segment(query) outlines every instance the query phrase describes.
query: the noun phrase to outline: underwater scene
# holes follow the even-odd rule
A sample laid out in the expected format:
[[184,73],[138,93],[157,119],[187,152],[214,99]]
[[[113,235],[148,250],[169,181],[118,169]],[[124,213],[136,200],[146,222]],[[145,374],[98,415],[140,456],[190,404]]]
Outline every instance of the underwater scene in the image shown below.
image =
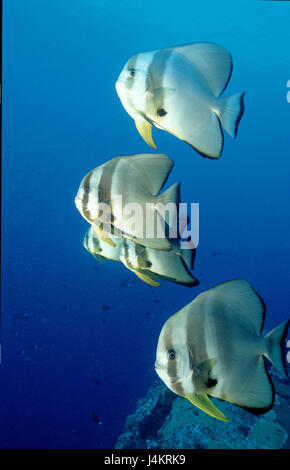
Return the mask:
[[257,0],[181,0],[150,0],[146,2],[95,0],[3,0],[3,79],[1,185],[1,353],[0,376],[0,449],[290,449],[290,336],[288,332],[290,309],[289,177],[290,173],[290,1]]

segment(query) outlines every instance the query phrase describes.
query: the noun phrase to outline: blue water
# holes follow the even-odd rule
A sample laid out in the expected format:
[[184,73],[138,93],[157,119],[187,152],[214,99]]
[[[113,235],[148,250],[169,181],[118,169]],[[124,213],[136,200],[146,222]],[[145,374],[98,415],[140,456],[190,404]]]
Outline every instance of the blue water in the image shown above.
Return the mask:
[[[2,156],[2,361],[0,368],[0,448],[111,448],[122,431],[125,418],[135,409],[137,399],[145,394],[155,378],[154,363],[158,335],[165,320],[200,292],[219,282],[236,277],[248,279],[265,300],[268,308],[266,327],[271,327],[289,316],[290,293],[289,248],[290,105],[286,99],[286,85],[289,78],[290,2],[266,2],[255,0],[154,1],[61,0],[3,0],[3,133]],[[200,279],[200,286],[192,289],[164,282],[158,289],[144,284],[120,264],[107,262],[101,265],[84,250],[82,243],[88,225],[75,208],[74,198],[81,180],[89,170],[115,156],[151,151],[137,132],[132,120],[123,108],[115,91],[115,82],[125,62],[138,52],[204,40],[216,42],[232,52],[235,70],[226,93],[246,91],[245,110],[236,142],[227,136],[222,157],[217,162],[201,158],[194,150],[169,134],[154,130],[153,134],[159,150],[174,158],[175,164],[168,184],[182,180],[182,200],[200,203],[200,238],[194,274]]]

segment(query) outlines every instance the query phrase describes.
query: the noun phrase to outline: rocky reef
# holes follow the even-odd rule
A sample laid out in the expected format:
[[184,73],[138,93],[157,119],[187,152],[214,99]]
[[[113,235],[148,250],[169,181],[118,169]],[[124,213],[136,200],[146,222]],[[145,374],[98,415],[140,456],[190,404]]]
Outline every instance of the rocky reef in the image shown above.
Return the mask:
[[212,400],[230,420],[228,424],[212,418],[190,404],[187,400],[172,393],[162,382],[158,381],[152,385],[146,396],[138,401],[135,413],[127,417],[123,434],[118,438],[115,448],[122,449],[271,449],[290,448],[290,380],[282,379],[272,368],[271,373],[276,391],[275,405],[268,413],[258,416],[252,414],[239,407],[220,400]]

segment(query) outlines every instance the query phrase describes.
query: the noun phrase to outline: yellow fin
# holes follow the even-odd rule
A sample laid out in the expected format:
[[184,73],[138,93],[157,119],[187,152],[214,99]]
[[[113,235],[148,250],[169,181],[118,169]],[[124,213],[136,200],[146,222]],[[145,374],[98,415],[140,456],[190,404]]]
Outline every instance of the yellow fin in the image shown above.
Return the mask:
[[230,420],[211,402],[207,394],[203,393],[205,394],[188,394],[184,396],[194,405],[203,411],[207,414],[217,419],[225,422],[229,422]]
[[152,137],[152,125],[143,119],[141,120],[135,120],[135,122],[137,129],[141,136],[145,141],[148,145],[155,149],[157,149]]
[[98,236],[99,238],[112,247],[113,247],[117,246],[115,244],[104,230],[101,229],[98,225],[94,224],[92,224],[92,226],[95,232]]
[[155,287],[159,287],[160,285],[161,284],[157,282],[152,279],[147,275],[142,274],[138,272],[134,271],[134,272],[136,275],[138,277],[144,282],[150,285]]

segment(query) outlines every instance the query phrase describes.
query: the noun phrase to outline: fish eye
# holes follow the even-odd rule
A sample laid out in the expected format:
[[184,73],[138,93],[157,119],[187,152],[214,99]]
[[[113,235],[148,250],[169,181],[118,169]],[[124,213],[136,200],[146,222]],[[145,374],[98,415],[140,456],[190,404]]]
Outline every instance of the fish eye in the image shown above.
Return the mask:
[[89,193],[89,189],[86,185],[86,187],[84,187],[84,191],[87,195]]
[[130,78],[131,76],[132,78],[136,75],[136,71],[132,69],[129,71]]
[[171,349],[167,351],[167,358],[171,360],[174,360],[176,357],[176,352],[172,349]]

